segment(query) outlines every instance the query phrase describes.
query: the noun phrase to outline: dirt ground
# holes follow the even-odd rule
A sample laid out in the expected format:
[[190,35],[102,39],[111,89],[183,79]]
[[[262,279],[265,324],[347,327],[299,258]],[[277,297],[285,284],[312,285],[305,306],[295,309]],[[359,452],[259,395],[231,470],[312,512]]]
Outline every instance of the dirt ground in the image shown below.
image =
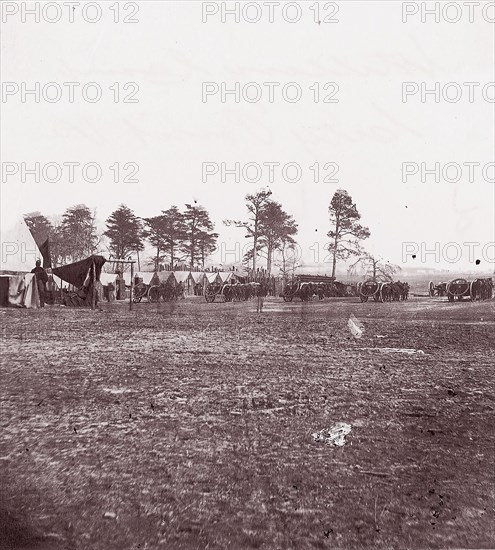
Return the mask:
[[[355,298],[285,304],[278,298],[267,299],[262,315],[255,312],[255,303],[207,304],[200,298],[190,298],[173,305],[140,304],[130,313],[127,304],[102,304],[102,311],[72,310],[58,306],[37,311],[1,309],[0,545],[1,549],[81,549],[88,550],[165,549],[440,548],[495,548],[494,312],[494,302],[449,304],[443,299],[413,298],[408,303],[362,304]],[[314,441],[311,433],[344,421],[353,427],[342,448]],[[347,326],[350,315],[364,333],[357,339]]]

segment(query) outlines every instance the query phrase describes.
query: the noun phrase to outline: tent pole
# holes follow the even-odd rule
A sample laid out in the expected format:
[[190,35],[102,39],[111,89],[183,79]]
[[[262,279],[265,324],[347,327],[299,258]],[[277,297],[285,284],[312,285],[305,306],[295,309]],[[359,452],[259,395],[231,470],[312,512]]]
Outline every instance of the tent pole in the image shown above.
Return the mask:
[[91,301],[92,299],[91,305],[91,309],[94,310],[96,306],[96,267],[94,262],[93,261],[92,270],[92,294]]
[[133,269],[134,263],[131,263],[131,276],[130,295],[129,310],[132,311],[133,307],[133,298],[134,278],[134,267]]

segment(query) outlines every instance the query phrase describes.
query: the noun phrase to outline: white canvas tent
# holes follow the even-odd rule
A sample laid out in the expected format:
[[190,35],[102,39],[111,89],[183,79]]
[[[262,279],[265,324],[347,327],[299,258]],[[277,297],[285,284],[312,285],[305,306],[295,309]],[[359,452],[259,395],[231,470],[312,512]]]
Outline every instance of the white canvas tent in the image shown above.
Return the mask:
[[142,279],[143,283],[148,285],[152,283],[151,282],[155,274],[155,272],[140,272],[136,273],[135,277]]
[[205,272],[190,272],[191,280],[191,287],[192,291],[191,294],[198,296],[203,296],[205,288],[208,283],[208,280],[206,276]]
[[38,292],[34,275],[30,273],[38,259],[42,260],[42,256],[25,221],[21,220],[9,231],[1,233],[0,244],[1,248],[0,257],[0,304],[4,306],[10,306],[30,308],[38,308],[40,304]]
[[118,275],[114,273],[103,273],[103,271],[100,275],[100,281],[102,285],[102,286],[106,286],[110,284],[110,283],[114,285],[116,289]]
[[[154,271],[149,272],[145,272],[141,271],[142,272],[138,272],[134,273],[134,278],[138,277],[142,279],[145,284],[151,284],[151,280],[152,280],[155,273]],[[122,276],[124,277],[125,284],[128,288],[129,287],[131,283],[131,278],[130,271],[125,271]]]
[[1,248],[0,271],[6,271],[18,273],[30,273],[35,266],[36,260],[42,260],[42,255],[29,229],[24,220],[21,220],[9,231],[1,233]]
[[190,271],[174,271],[174,276],[177,282],[178,283],[182,282],[184,286],[185,294],[189,295],[193,294],[195,282]]
[[151,285],[152,284],[160,285],[159,284],[170,282],[168,283],[175,283],[175,279],[174,272],[172,271],[161,271],[153,274],[152,281]]
[[20,273],[18,274],[0,274],[0,306],[10,306],[26,308],[40,308],[40,303],[36,282],[35,275],[30,273]]
[[191,273],[188,271],[174,271],[174,276],[177,282],[183,282],[185,285],[189,279],[191,278]]
[[206,277],[204,272],[191,272],[191,276],[195,284],[201,283],[202,284],[203,284]]
[[209,284],[221,283],[222,281],[220,276],[218,272],[214,272],[208,273],[208,271],[205,275]]
[[233,272],[232,271],[229,271],[225,272],[219,272],[218,275],[219,275],[222,282],[223,283],[229,283],[232,279],[237,280],[237,278]]

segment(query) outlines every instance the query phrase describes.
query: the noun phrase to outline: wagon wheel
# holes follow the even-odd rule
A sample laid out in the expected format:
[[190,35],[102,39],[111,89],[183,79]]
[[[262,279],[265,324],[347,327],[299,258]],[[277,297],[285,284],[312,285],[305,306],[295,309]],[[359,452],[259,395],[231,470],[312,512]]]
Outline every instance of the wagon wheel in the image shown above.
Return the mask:
[[213,303],[215,300],[216,295],[215,291],[211,289],[207,289],[205,294],[205,298],[208,303]]
[[473,281],[470,283],[469,290],[469,296],[471,301],[475,301],[476,299],[476,293],[474,285],[475,285],[475,281]]
[[454,298],[455,298],[453,294],[451,294],[448,285],[447,288],[447,297],[449,302],[454,302]]
[[224,286],[222,293],[224,297],[224,301],[227,302],[232,302],[233,300],[233,291],[231,287],[231,285],[227,286]]
[[[452,296],[451,302],[456,298],[460,301],[465,297],[469,297],[470,288],[470,284],[467,280],[460,278],[462,279],[456,279],[448,283],[447,287],[447,291],[448,297]],[[461,290],[463,286],[465,286],[465,290]],[[455,287],[453,291],[451,290],[452,286]]]
[[368,296],[362,295],[361,293],[360,298],[360,299],[362,303],[366,303],[368,300]]
[[432,280],[431,282],[430,280],[429,285],[429,295],[430,297],[434,297],[435,295],[435,286]]

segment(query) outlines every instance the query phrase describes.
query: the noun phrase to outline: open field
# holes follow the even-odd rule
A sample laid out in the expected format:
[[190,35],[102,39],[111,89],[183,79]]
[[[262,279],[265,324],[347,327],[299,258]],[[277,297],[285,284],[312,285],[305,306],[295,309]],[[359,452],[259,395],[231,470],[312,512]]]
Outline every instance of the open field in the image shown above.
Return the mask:
[[[0,548],[105,550],[198,548],[261,549],[312,548],[495,548],[495,455],[494,302],[449,304],[445,300],[413,299],[406,303],[360,304],[356,298],[285,304],[278,298],[267,299],[264,314],[255,313],[255,303],[206,304],[200,297],[171,305],[140,304],[130,313],[127,304],[103,304],[102,311],[70,310],[59,306],[36,311],[2,309],[0,452]],[[314,442],[310,434],[340,421],[353,426],[345,446],[340,448]],[[346,326],[351,313],[361,322],[365,333],[357,340]],[[425,353],[396,353],[382,348],[411,348]]]

